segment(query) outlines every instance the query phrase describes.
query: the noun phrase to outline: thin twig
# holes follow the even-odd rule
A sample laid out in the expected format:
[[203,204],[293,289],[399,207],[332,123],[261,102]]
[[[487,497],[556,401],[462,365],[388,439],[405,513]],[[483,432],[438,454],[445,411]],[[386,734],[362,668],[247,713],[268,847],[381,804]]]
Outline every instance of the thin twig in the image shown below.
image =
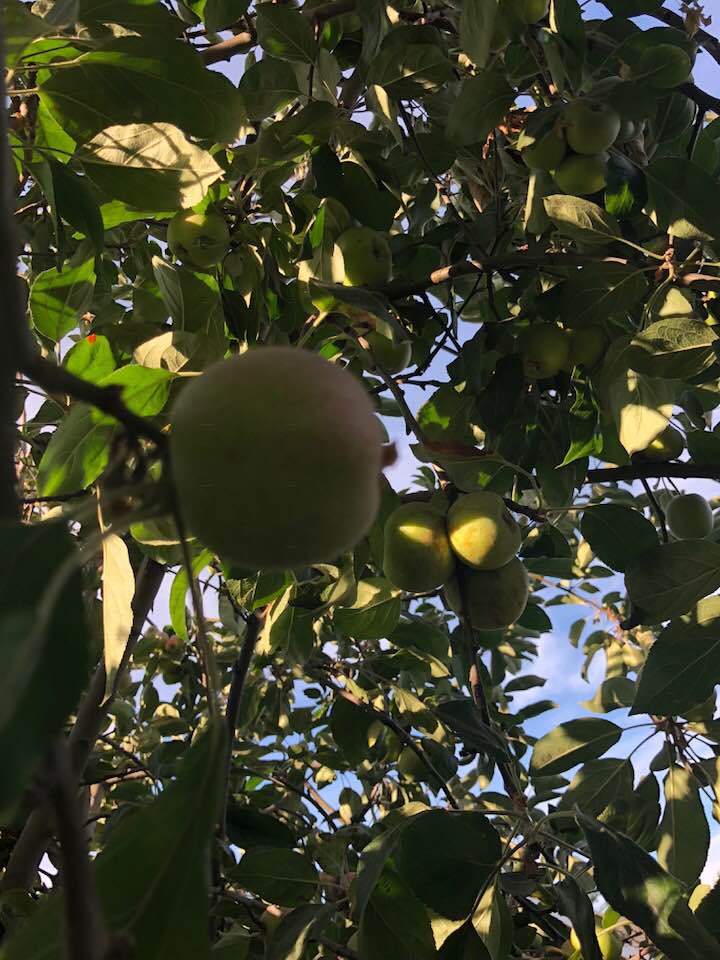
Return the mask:
[[398,737],[416,756],[432,775],[433,779],[437,781],[448,802],[453,809],[459,809],[459,806],[446,781],[438,771],[425,753],[412,737],[391,715],[369,703],[363,701],[345,689],[335,687],[336,692],[344,699],[367,712],[393,731]]
[[12,175],[13,167],[10,160],[8,121],[8,112],[5,105],[5,37],[0,19],[0,288],[3,292],[2,318],[0,325],[3,331],[3,341],[0,353],[0,521],[18,521],[20,514],[15,463],[16,427],[13,413],[14,407],[15,378],[17,371],[16,339],[12,334],[12,329],[19,329],[26,323],[20,293],[20,282],[17,276],[17,258],[18,244],[13,213]]
[[669,538],[665,514],[646,478],[642,478],[641,482],[644,489],[660,525],[663,543],[669,543]]
[[226,722],[228,733],[225,772],[225,784],[223,794],[224,798],[221,819],[221,827],[222,835],[226,835],[227,819],[227,812],[230,790],[230,779],[232,758],[242,696],[250,665],[262,624],[262,617],[257,613],[252,613],[247,621],[245,634],[241,648],[233,667],[233,676],[227,702],[226,713]]
[[69,955],[75,960],[102,960],[105,953],[107,938],[101,909],[87,847],[84,818],[81,812],[80,799],[66,743],[60,738],[52,748],[50,763],[54,782],[50,790],[50,802],[54,812],[62,859],[61,874]]

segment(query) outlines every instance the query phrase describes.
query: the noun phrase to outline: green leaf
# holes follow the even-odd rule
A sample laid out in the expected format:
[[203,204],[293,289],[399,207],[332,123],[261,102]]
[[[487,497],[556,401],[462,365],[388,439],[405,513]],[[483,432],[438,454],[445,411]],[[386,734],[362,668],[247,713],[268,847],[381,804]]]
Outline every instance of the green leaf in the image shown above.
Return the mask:
[[53,31],[52,25],[41,18],[31,14],[27,6],[19,0],[6,0],[2,8],[2,29],[5,40],[5,55],[7,68],[12,68],[35,39]]
[[176,36],[183,31],[183,23],[166,8],[155,0],[79,0],[77,20],[84,24],[117,24],[129,30],[141,33],[146,30],[154,34],[162,34],[166,36]]
[[106,676],[105,696],[109,697],[112,693],[119,667],[131,632],[133,621],[132,603],[135,591],[135,579],[129,556],[128,549],[123,539],[117,533],[104,536],[102,547],[102,606],[105,672]]
[[343,697],[338,697],[334,702],[330,715],[329,723],[333,738],[351,766],[355,766],[360,763],[369,751],[368,732],[373,721],[367,712]]
[[[300,93],[296,72],[289,63],[266,55],[262,60],[249,67],[244,73],[240,81],[239,90],[249,117],[254,120],[261,120],[273,115],[296,99]],[[281,10],[286,8],[276,7]]]
[[459,919],[469,914],[483,885],[496,867],[501,855],[500,837],[486,818],[479,813],[430,810],[412,818],[402,832],[394,858],[399,874],[421,901],[442,917]]
[[677,392],[677,386],[673,381],[648,377],[632,369],[633,349],[622,339],[611,344],[602,372],[601,391],[605,406],[612,414],[615,421],[620,442],[628,454],[643,450],[667,427]]
[[50,158],[49,163],[52,176],[53,189],[57,214],[92,241],[94,251],[98,256],[104,250],[104,227],[97,201],[88,183],[88,179],[79,175],[68,166]]
[[257,7],[255,26],[259,43],[267,54],[278,59],[308,63],[313,63],[316,57],[317,49],[309,19],[294,8],[267,3],[263,3]]
[[565,68],[574,88],[582,81],[582,67],[585,56],[586,43],[585,26],[582,15],[582,10],[577,0],[551,0],[550,9],[550,28],[562,41],[564,55],[563,60]]
[[258,847],[273,847],[292,848],[295,844],[294,832],[281,820],[260,811],[251,806],[232,803],[229,807],[227,817],[227,830],[229,839],[234,845],[246,850]]
[[432,960],[437,956],[428,912],[396,873],[387,868],[375,886],[360,921],[358,936],[358,950],[359,960],[376,960],[380,957],[391,957],[395,960]]
[[384,88],[387,94],[394,99],[410,99],[422,96],[437,90],[453,78],[452,66],[448,58],[439,46],[433,43],[409,43],[405,45],[391,44],[385,45],[371,63],[368,75],[368,83]]
[[712,593],[720,587],[720,545],[704,540],[685,540],[659,545],[643,553],[626,571],[625,582],[631,601],[643,617],[642,622],[648,624],[656,624],[687,613],[695,603]]
[[94,262],[92,258],[74,266],[66,265],[61,271],[54,268],[42,272],[35,278],[30,291],[30,311],[34,326],[41,334],[57,342],[78,325],[79,320],[91,304],[96,280]]
[[509,955],[513,939],[513,927],[511,915],[504,897],[497,883],[486,888],[472,917],[472,924],[477,934],[483,943],[492,960],[507,960]]
[[491,131],[502,119],[515,99],[515,93],[502,74],[487,70],[463,82],[458,96],[450,110],[446,127],[446,135],[455,144],[466,145],[484,142]]
[[398,624],[402,605],[399,592],[384,578],[372,578],[358,582],[357,596],[351,607],[336,607],[333,614],[333,621],[337,630],[356,639],[377,639],[386,637],[391,634]]
[[0,743],[3,759],[3,775],[0,779],[0,808],[5,814],[19,798],[42,755],[74,709],[87,676],[90,640],[83,606],[79,559],[74,539],[69,536],[62,521],[47,521],[31,526],[0,526]]
[[584,510],[580,526],[583,537],[587,540],[596,556],[605,564],[614,570],[623,572],[646,550],[659,544],[656,528],[637,510],[618,504],[601,504]]
[[660,818],[659,786],[656,777],[650,773],[641,779],[634,791],[630,804],[626,825],[626,832],[629,837],[646,850],[655,849],[657,828]]
[[622,735],[622,729],[609,721],[601,718],[581,718],[561,724],[537,741],[534,747],[530,764],[531,776],[546,776],[562,773],[581,763],[600,757],[618,741]]
[[312,900],[317,888],[318,879],[316,870],[311,861],[303,855],[294,851],[275,847],[264,848],[258,847],[245,853],[237,866],[232,872],[233,878],[238,884],[269,902],[282,906],[295,907]]
[[561,300],[563,315],[571,327],[580,327],[604,321],[608,317],[625,314],[641,301],[647,290],[647,283],[642,272],[622,264],[609,262],[607,263],[590,263],[581,270],[573,273],[563,286]]
[[301,960],[305,954],[305,949],[313,934],[337,909],[333,902],[324,905],[312,904],[298,907],[284,917],[272,936],[266,950],[265,960]]
[[708,698],[720,679],[720,597],[713,596],[700,601],[682,618],[674,621],[663,631],[650,649],[640,677],[637,693],[630,714],[644,713],[671,716],[683,714]]
[[40,495],[49,496],[75,492],[86,488],[97,479],[108,463],[110,442],[115,426],[102,419],[97,410],[84,404],[74,404],[53,434],[38,465],[38,488]]
[[543,203],[547,215],[562,236],[588,244],[606,244],[615,240],[622,235],[620,227],[616,219],[591,201],[581,198],[562,194],[544,197]]
[[439,960],[493,960],[483,942],[476,933],[472,923],[468,922],[455,931],[444,941],[438,955]]
[[686,437],[687,447],[690,457],[695,463],[720,464],[720,436],[714,432],[695,430],[688,432]]
[[226,77],[205,68],[201,58],[188,44],[177,41],[164,41],[154,34],[150,37],[125,36],[111,40],[99,49],[83,54],[76,63],[63,69],[50,71],[41,83],[42,97],[65,130],[77,140],[83,141],[105,129],[126,125],[175,125],[186,134],[218,142],[229,142],[237,136],[243,117],[242,101],[236,89]]
[[596,935],[596,918],[592,902],[576,880],[572,876],[568,876],[562,881],[553,887],[563,911],[571,921],[574,930],[580,942],[583,958],[590,960],[604,960]]
[[462,48],[478,69],[483,69],[487,63],[498,7],[498,0],[475,0],[475,2],[463,4],[460,20],[460,40]]
[[[683,899],[684,887],[679,881],[664,871],[658,863],[630,839],[578,811],[576,816],[587,838],[594,866],[595,881],[600,892],[613,908],[643,929],[657,946],[672,960],[702,960],[703,954],[689,945],[687,935],[698,937],[703,949],[710,948],[707,957],[716,960],[720,955],[720,945],[712,946],[712,938],[703,934],[698,921],[688,920],[685,912],[689,911]],[[685,936],[681,936],[673,927],[680,920]]]
[[679,379],[688,379],[700,374],[713,365],[717,359],[715,344],[719,338],[712,328],[703,322],[685,317],[671,317],[655,322],[636,335],[631,344],[631,361],[635,369],[649,376]]
[[211,32],[217,32],[236,23],[247,11],[249,4],[249,0],[206,0],[203,17],[207,29]]
[[568,788],[563,794],[557,807],[557,811],[567,811],[569,819],[575,806],[590,816],[599,817],[608,807],[622,800],[629,800],[633,789],[633,767],[630,761],[617,758],[604,758],[586,762],[575,775]]
[[[186,600],[189,587],[189,578],[187,569],[183,566],[176,574],[171,588],[169,602],[169,609],[171,624],[177,635],[185,642],[189,642],[189,636],[187,623]],[[192,560],[192,573],[195,578],[214,557],[210,551],[205,550]]]
[[710,840],[710,831],[700,797],[698,784],[692,772],[684,767],[671,765],[665,780],[665,807],[659,830],[657,854],[658,862],[674,876],[691,886],[696,882],[706,862]]
[[77,343],[69,350],[64,359],[64,364],[68,371],[75,375],[91,382],[97,383],[113,371],[115,367],[115,361],[109,341],[104,335],[90,335]]
[[364,911],[389,858],[392,854],[406,825],[407,821],[401,820],[371,840],[363,850],[360,859],[359,869],[355,894],[355,909],[358,916],[362,917]]
[[658,226],[683,239],[711,239],[720,237],[720,199],[718,195],[716,179],[696,164],[688,160],[676,157],[666,157],[652,162],[645,170],[649,189],[649,198],[658,219]]
[[87,143],[80,153],[88,176],[109,196],[140,208],[165,210],[190,207],[200,203],[209,188],[222,174],[221,169],[210,154],[189,141],[178,128],[167,123],[109,126]]

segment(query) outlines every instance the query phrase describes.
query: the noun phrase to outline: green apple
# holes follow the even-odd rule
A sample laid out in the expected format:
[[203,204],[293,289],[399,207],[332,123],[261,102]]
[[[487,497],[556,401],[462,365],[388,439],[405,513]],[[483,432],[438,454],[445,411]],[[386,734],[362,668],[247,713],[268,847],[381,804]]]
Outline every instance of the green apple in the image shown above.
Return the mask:
[[603,355],[607,341],[603,328],[598,325],[590,325],[579,329],[572,329],[568,331],[569,349],[568,359],[565,368],[570,371],[577,365],[581,364],[590,369],[596,365]]
[[548,0],[522,0],[522,14],[526,23],[535,23],[547,14],[549,6]]
[[569,103],[564,109],[562,114],[566,138],[569,146],[575,153],[583,155],[595,155],[604,151],[614,143],[621,129],[621,119],[618,113],[609,106],[601,102],[588,99],[580,99]]
[[608,155],[605,151],[596,155],[586,156],[575,154],[568,156],[563,162],[553,173],[553,177],[557,185],[564,193],[577,196],[581,196],[595,193],[604,188],[607,178],[607,169]]
[[[620,960],[622,953],[622,944],[618,937],[613,933],[603,931],[601,927],[596,927],[596,935],[598,943],[603,960]],[[575,951],[580,950],[581,944],[573,927],[570,936],[570,943]]]
[[374,330],[364,335],[373,357],[382,367],[384,371],[390,374],[396,374],[407,368],[410,364],[412,352],[412,346],[410,342],[405,340],[399,341],[393,336],[386,336],[378,331]]
[[378,286],[388,282],[392,275],[392,255],[387,235],[368,227],[361,226],[348,229],[338,238],[336,246],[342,258],[345,285],[354,286]]
[[171,412],[170,461],[180,508],[190,531],[224,560],[248,569],[286,570],[332,559],[355,546],[373,524],[379,506],[383,434],[372,403],[362,384],[348,371],[307,350],[268,345],[216,363],[185,386]]
[[521,529],[499,495],[490,491],[477,491],[458,498],[448,511],[447,528],[450,545],[458,558],[475,569],[492,570],[504,566],[517,554],[522,540]]
[[537,123],[529,122],[518,138],[517,147],[524,162],[531,168],[549,171],[559,167],[567,152],[567,144],[562,127],[556,122],[543,121],[539,116]]
[[701,539],[709,536],[713,528],[713,515],[709,504],[705,498],[698,494],[693,493],[676,496],[670,501],[666,509],[666,517],[669,528],[675,537],[679,539]]
[[450,608],[458,614],[462,613],[462,595],[458,577],[462,579],[462,585],[466,598],[467,614],[473,628],[483,631],[499,630],[511,625],[521,616],[526,606],[529,593],[528,573],[519,558],[514,558],[508,564],[495,570],[474,570],[466,567],[458,569],[458,576],[445,585],[445,597]]
[[191,211],[183,211],[175,215],[168,225],[167,236],[168,246],[175,257],[191,265],[206,269],[217,265],[225,256],[229,248],[229,230],[223,217],[213,211],[198,214]]
[[454,574],[454,560],[448,539],[444,515],[427,503],[411,503],[400,506],[389,516],[384,529],[384,556],[383,567],[385,575],[396,587],[409,592],[424,593],[440,587]]
[[411,782],[421,781],[427,778],[428,774],[428,770],[421,760],[411,748],[406,746],[401,751],[397,763],[398,772],[407,780]]
[[642,458],[655,462],[665,462],[677,459],[681,454],[684,448],[684,439],[682,434],[669,424],[641,453]]
[[538,322],[530,325],[518,336],[518,349],[524,363],[526,375],[534,379],[546,379],[556,375],[567,363],[570,348],[570,344],[566,333],[555,323]]

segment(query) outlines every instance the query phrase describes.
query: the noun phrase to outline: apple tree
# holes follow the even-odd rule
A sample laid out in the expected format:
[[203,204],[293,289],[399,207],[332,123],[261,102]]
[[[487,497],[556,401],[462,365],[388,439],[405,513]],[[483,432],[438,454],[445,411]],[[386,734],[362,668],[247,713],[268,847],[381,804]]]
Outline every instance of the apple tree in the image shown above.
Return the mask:
[[0,5],[4,92],[0,157],[0,520],[0,957],[4,960],[501,960],[720,959],[720,885],[713,885],[711,841],[720,821],[720,593],[720,543],[712,501],[720,474],[720,98],[712,92],[720,48],[700,0],[303,0],[6,0]]

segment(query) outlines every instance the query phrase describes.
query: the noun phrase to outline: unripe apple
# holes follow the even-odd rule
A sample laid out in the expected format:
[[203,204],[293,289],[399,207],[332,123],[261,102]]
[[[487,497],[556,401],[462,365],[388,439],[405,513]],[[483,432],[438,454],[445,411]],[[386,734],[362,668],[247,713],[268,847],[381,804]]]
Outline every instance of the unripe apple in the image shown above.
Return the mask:
[[595,366],[603,355],[607,343],[604,331],[601,326],[595,325],[568,331],[569,345],[568,359],[565,368],[570,371],[577,365],[581,364],[590,369]]
[[[508,564],[495,570],[475,570],[468,568],[459,568],[458,575],[462,580],[467,606],[466,612],[472,626],[477,630],[488,631],[501,629],[511,625],[521,616],[526,606],[529,593],[529,583],[526,569],[518,558],[514,558]],[[457,577],[446,584],[445,597],[451,609],[460,615],[463,611],[461,589]]]
[[397,770],[403,777],[410,782],[415,782],[422,781],[428,777],[428,771],[426,767],[414,751],[410,748],[406,746],[401,750],[397,763]]
[[167,237],[168,246],[175,257],[189,264],[205,269],[217,265],[225,256],[229,247],[229,231],[224,218],[212,210],[199,214],[189,211],[179,212],[168,224]]
[[568,156],[558,168],[552,174],[555,181],[562,192],[570,195],[581,196],[595,193],[604,188],[607,181],[607,169],[608,155],[605,151],[591,156],[586,156],[575,154]]
[[385,575],[397,588],[415,593],[424,593],[442,586],[453,574],[454,562],[445,526],[445,517],[431,505],[423,503],[411,503],[400,506],[389,516],[384,529],[384,554],[383,567]]
[[354,286],[378,286],[388,282],[392,275],[392,255],[389,243],[386,235],[366,226],[351,227],[339,236],[336,247],[342,257],[345,285]]
[[407,368],[410,364],[412,353],[412,345],[408,340],[397,341],[394,336],[386,336],[378,331],[374,330],[364,335],[373,357],[388,374],[396,374]]
[[669,424],[640,454],[643,459],[655,462],[665,462],[677,459],[681,454],[684,448],[684,439],[682,434]]
[[593,155],[601,153],[613,144],[619,134],[621,126],[621,119],[617,112],[604,103],[587,99],[580,99],[570,103],[563,109],[563,117],[566,138],[569,146],[575,153],[583,155]]
[[448,511],[447,520],[448,537],[453,551],[464,562],[475,569],[492,570],[504,566],[518,553],[522,538],[520,528],[501,497],[491,491],[479,491],[459,497]]
[[695,493],[678,495],[670,501],[666,509],[666,518],[672,534],[679,539],[701,539],[709,536],[713,528],[713,518],[710,506],[706,499],[700,495]]
[[545,379],[556,375],[567,362],[570,348],[570,344],[567,335],[557,324],[541,322],[532,324],[523,331],[518,338],[518,350],[523,359],[526,375],[535,379]]
[[373,524],[379,503],[383,432],[366,391],[351,373],[308,351],[286,347],[263,347],[215,364],[184,388],[173,409],[170,448],[172,471],[182,512],[190,531],[227,561],[251,569],[290,569],[333,558],[356,544]]
[[[612,932],[608,933],[597,927],[596,930],[596,935],[601,954],[604,960],[617,960],[621,957],[622,951],[621,941]],[[570,943],[575,951],[580,950],[581,944],[573,927],[570,936]]]
[[562,129],[559,124],[554,123],[549,126],[540,126],[536,131],[535,124],[529,123],[518,138],[517,147],[525,164],[532,168],[548,171],[556,169],[562,162],[567,152],[567,143]]

